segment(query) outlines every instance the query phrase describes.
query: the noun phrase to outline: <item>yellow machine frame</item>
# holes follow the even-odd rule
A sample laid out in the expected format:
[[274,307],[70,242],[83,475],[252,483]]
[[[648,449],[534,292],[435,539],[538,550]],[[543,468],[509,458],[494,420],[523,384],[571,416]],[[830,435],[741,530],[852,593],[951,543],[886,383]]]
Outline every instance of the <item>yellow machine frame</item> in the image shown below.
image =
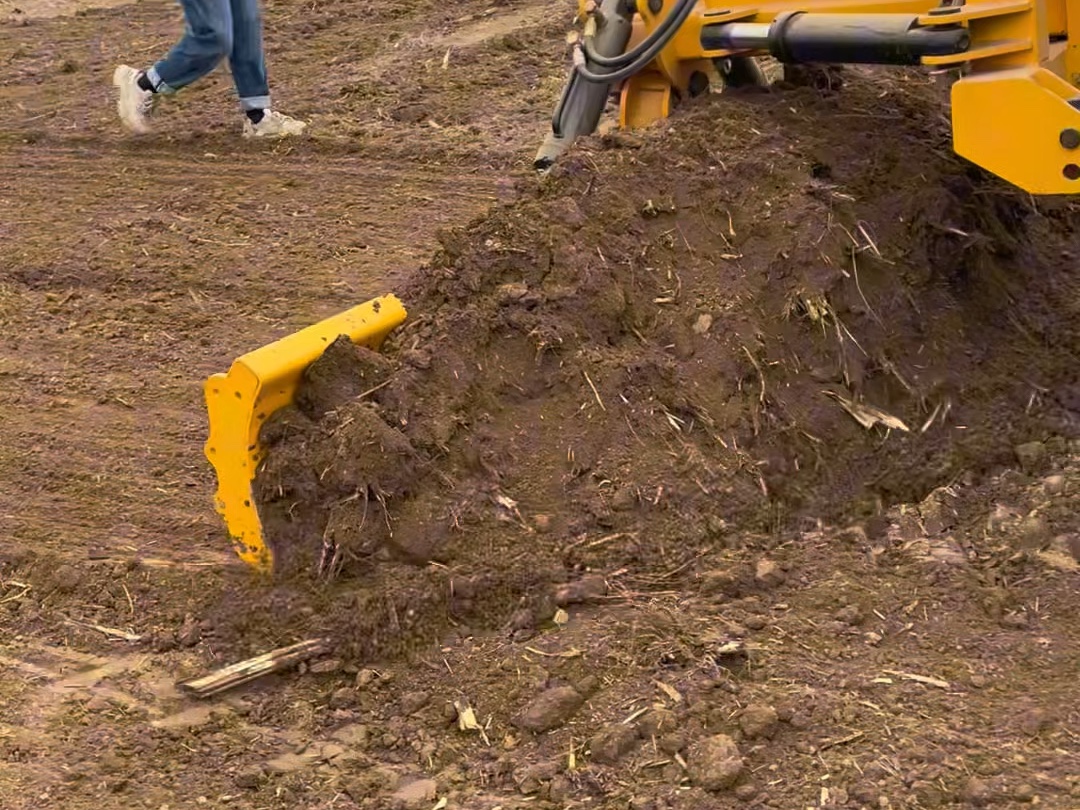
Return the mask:
[[[939,69],[955,68],[962,74],[950,89],[954,148],[958,154],[1032,194],[1069,194],[1080,190],[1080,0],[946,0],[939,6],[925,0],[805,0],[796,6],[789,0],[778,0],[742,5],[721,0],[697,0],[695,7],[649,64],[630,77],[611,83],[620,94],[620,125],[637,128],[669,116],[674,98],[688,94],[695,74],[709,75],[709,64],[726,57],[754,57],[776,53],[765,47],[709,48],[706,33],[734,23],[776,28],[794,12],[834,23],[840,36],[847,20],[851,29],[894,15],[913,15],[913,25],[921,29],[964,29],[966,45],[953,53],[922,56],[917,63]],[[663,25],[680,0],[579,0],[579,15],[585,23],[585,36],[595,36],[613,19],[612,8],[633,9],[632,30],[624,52],[630,50]],[[544,167],[577,136],[591,131],[595,118],[583,124],[571,122],[561,144],[546,143],[537,158],[537,167]],[[556,114],[555,130],[573,90],[572,83]],[[575,69],[590,66],[578,48]],[[581,119],[590,119],[591,112],[572,114]],[[825,62],[844,62],[826,57]]]
[[260,443],[260,430],[272,414],[291,403],[305,370],[338,336],[345,335],[355,343],[377,350],[390,332],[406,319],[406,311],[396,296],[388,295],[367,302],[235,359],[227,374],[215,374],[206,381],[204,390],[209,420],[209,436],[204,452],[217,473],[218,487],[215,502],[217,511],[224,518],[235,550],[242,560],[261,572],[270,573],[275,566],[272,551],[265,541],[251,485],[265,452]]

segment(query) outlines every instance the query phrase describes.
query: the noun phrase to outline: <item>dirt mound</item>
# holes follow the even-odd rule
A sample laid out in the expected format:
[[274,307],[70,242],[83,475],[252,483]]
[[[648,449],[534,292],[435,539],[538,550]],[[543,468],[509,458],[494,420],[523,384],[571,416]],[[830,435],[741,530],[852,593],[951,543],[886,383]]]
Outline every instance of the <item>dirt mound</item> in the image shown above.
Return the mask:
[[[369,660],[430,643],[453,624],[517,631],[550,619],[557,589],[589,572],[619,573],[620,588],[662,590],[693,574],[701,556],[754,534],[766,537],[800,526],[864,521],[872,535],[888,505],[914,501],[962,475],[970,479],[1014,461],[1017,444],[1075,432],[1080,387],[1074,358],[1080,343],[1080,298],[1074,273],[1076,207],[1020,194],[952,156],[937,94],[924,86],[856,74],[838,98],[799,88],[705,100],[659,132],[587,143],[542,183],[521,185],[521,198],[466,228],[443,234],[439,253],[402,295],[412,315],[375,366],[362,350],[339,344],[310,370],[299,408],[278,420],[256,491],[269,539],[296,574],[332,573],[336,584],[314,596],[298,585],[295,597],[320,603],[298,615],[289,599],[283,612],[338,638],[343,656]],[[580,598],[603,599],[605,589],[585,587]]]

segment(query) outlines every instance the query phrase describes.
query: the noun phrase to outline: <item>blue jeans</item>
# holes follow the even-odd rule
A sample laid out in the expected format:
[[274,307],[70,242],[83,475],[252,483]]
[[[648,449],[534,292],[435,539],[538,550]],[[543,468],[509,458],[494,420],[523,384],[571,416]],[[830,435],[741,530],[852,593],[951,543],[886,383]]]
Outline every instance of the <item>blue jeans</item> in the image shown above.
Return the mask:
[[147,76],[157,92],[172,93],[194,82],[209,73],[224,59],[228,59],[242,110],[270,109],[270,101],[262,38],[262,18],[259,0],[180,0],[186,22],[184,35],[164,58],[147,71]]

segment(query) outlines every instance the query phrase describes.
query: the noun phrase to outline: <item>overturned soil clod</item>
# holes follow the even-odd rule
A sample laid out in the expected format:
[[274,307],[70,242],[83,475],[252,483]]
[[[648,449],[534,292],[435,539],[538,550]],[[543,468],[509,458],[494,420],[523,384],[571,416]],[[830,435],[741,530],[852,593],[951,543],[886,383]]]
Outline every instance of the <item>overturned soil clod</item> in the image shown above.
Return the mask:
[[[396,600],[398,577],[417,565],[438,585],[440,607],[413,629],[436,636],[456,621],[495,628],[550,598],[554,587],[590,572],[615,573],[638,589],[663,588],[695,574],[695,559],[714,550],[828,521],[876,520],[892,504],[918,501],[939,486],[1013,463],[1015,445],[1074,431],[1079,322],[1072,208],[1052,200],[1035,202],[952,157],[928,89],[892,95],[885,113],[876,82],[856,76],[844,90],[843,109],[863,109],[864,124],[837,115],[839,101],[804,90],[724,97],[722,117],[709,102],[634,147],[572,153],[550,176],[468,227],[444,233],[440,252],[403,293],[413,317],[378,357],[337,344],[310,369],[299,400],[257,483],[267,534],[286,559],[331,556],[343,587]],[[367,649],[335,611],[320,620],[340,629],[353,650]],[[888,119],[888,139],[872,122]]]

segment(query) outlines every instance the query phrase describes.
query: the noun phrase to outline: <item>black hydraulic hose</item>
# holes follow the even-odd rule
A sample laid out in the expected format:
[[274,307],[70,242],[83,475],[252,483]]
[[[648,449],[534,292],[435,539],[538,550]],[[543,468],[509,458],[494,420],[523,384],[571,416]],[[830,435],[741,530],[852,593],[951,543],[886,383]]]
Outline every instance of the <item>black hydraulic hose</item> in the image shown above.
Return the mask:
[[587,57],[583,50],[577,49],[574,54],[575,72],[585,80],[593,83],[608,84],[622,81],[636,74],[654,60],[657,54],[664,48],[693,10],[695,2],[687,2],[678,8],[678,12],[669,29],[665,30],[664,35],[655,42],[631,63],[609,73],[595,73],[587,67]]
[[693,6],[698,0],[680,0],[653,32],[630,51],[611,57],[602,55],[596,52],[591,42],[592,37],[585,37],[583,47],[589,62],[604,67],[622,67],[636,60],[657,41],[669,35],[669,30],[673,27],[677,28],[681,21],[677,21],[679,14],[684,11],[685,6]]
[[571,73],[570,78],[565,85],[556,108],[552,117],[552,132],[557,137],[562,137],[562,129],[561,122],[563,113],[569,98],[577,74]]

